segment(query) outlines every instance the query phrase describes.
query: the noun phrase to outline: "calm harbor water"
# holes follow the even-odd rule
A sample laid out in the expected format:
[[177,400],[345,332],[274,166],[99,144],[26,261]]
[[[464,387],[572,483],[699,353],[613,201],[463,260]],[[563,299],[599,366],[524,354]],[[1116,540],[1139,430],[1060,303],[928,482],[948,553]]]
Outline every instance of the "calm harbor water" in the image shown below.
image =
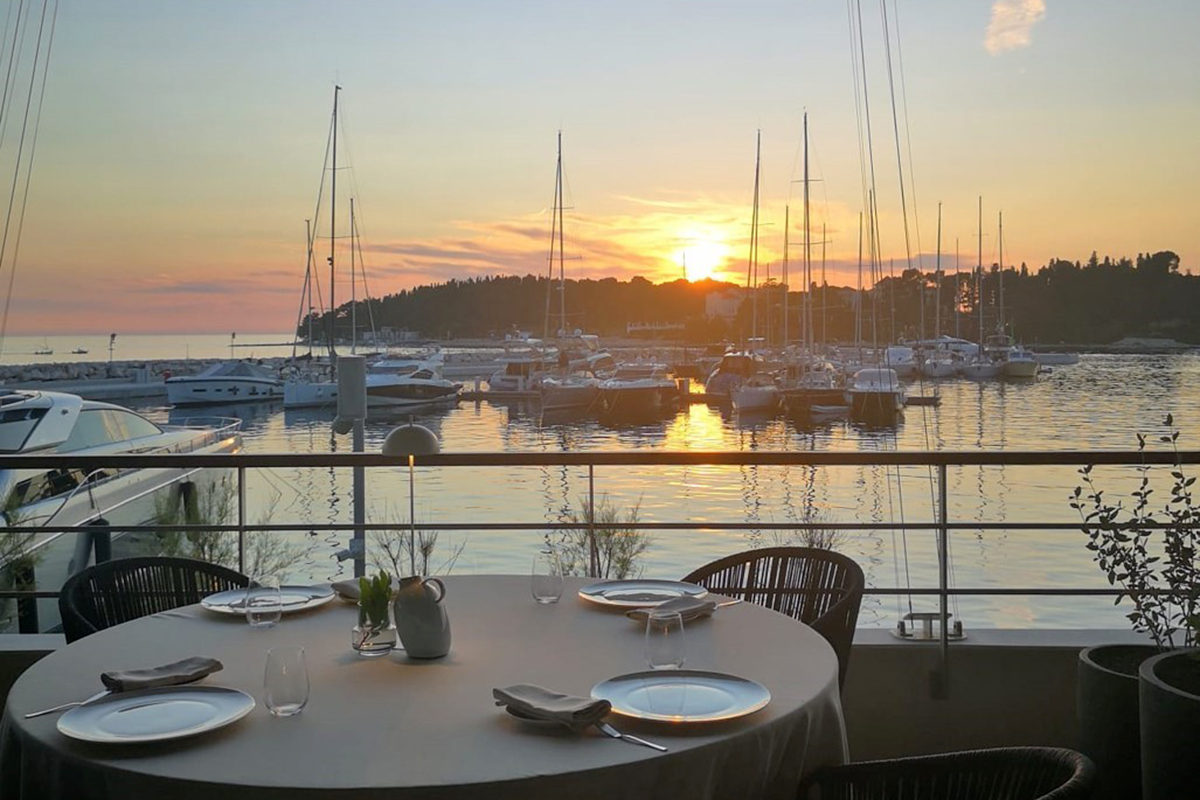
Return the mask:
[[[536,406],[469,403],[418,415],[418,421],[438,433],[445,451],[730,450],[807,451],[1132,449],[1137,431],[1155,431],[1169,412],[1182,427],[1181,447],[1195,447],[1200,391],[1200,356],[1085,356],[1077,366],[1059,367],[1029,383],[943,381],[941,408],[910,408],[896,428],[871,429],[843,420],[804,428],[785,418],[746,418],[697,404],[653,425],[610,426],[587,416],[542,416]],[[689,467],[685,468],[597,468],[596,492],[617,508],[637,507],[642,521],[800,522],[810,520],[881,523],[932,519],[933,484],[926,469],[766,467]],[[578,508],[587,491],[586,469],[513,467],[417,469],[417,523],[554,522]],[[961,531],[952,535],[952,581],[959,587],[1100,587],[1105,584],[1076,531]],[[305,533],[303,525],[352,520],[349,471],[288,469],[250,475],[251,518],[298,525],[291,539],[312,549],[291,577],[323,580],[346,574],[351,562],[338,563],[333,553],[345,546],[345,536]],[[949,470],[949,513],[954,521],[1075,521],[1066,497],[1078,481],[1073,468],[985,467]],[[246,405],[194,411],[147,409],[161,421],[177,421],[198,412],[242,417],[247,453],[348,451],[350,437],[331,435],[332,411],[285,411],[279,407]],[[1123,613],[1104,598],[993,597],[961,599],[952,610],[968,627],[1124,627]],[[863,563],[870,586],[935,586],[937,570],[932,532],[846,534],[839,547]],[[644,560],[645,576],[677,578],[715,557],[776,540],[772,531],[701,531],[656,531]],[[452,571],[526,573],[545,532],[477,531],[443,534],[433,561],[440,565],[461,547]],[[408,524],[406,470],[367,470],[368,521]],[[860,625],[889,626],[910,606],[907,597],[866,599]],[[1096,470],[1113,494],[1134,489],[1133,469]],[[370,420],[366,448],[377,451],[396,420]],[[935,610],[934,599],[912,598],[914,610]]]
[[[114,360],[200,359],[233,357],[242,358],[258,358],[290,355],[292,337],[285,333],[266,333],[238,332],[234,339],[228,334],[125,334],[117,332],[112,354]],[[4,341],[0,364],[29,364],[109,361],[109,335],[79,335],[31,336],[7,336]],[[88,351],[84,353],[71,352],[80,349]],[[231,350],[231,341],[238,345]]]

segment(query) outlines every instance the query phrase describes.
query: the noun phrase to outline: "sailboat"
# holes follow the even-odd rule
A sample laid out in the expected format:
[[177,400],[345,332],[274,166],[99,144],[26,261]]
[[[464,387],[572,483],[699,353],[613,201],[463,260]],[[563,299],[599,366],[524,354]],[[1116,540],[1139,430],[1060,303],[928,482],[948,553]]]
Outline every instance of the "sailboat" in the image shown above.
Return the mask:
[[54,351],[48,344],[48,340],[44,338],[42,347],[35,349],[33,355],[53,355]]
[[597,338],[579,333],[568,342],[564,332],[566,325],[566,293],[563,239],[563,199],[562,135],[560,130],[557,139],[557,157],[554,207],[552,211],[549,264],[546,328],[550,328],[550,288],[553,283],[553,277],[556,235],[559,273],[558,293],[560,329],[559,373],[542,376],[538,388],[542,410],[557,410],[573,408],[589,408],[598,401],[600,380],[595,373],[593,364],[599,361],[599,344]]
[[[803,276],[807,306],[802,306],[802,319],[807,319],[807,324],[802,324],[802,336],[807,340],[808,352],[800,354],[799,359],[788,365],[785,375],[782,401],[788,415],[800,417],[816,414],[828,414],[832,410],[843,410],[845,403],[845,375],[832,362],[816,356],[817,350],[812,340],[811,279],[811,250],[809,214],[808,132],[807,116],[805,112],[803,125],[804,175],[804,259]],[[785,270],[788,247],[788,216],[785,210]],[[822,254],[826,236],[822,236]]]
[[[313,347],[319,335],[314,329],[316,307],[313,302],[313,293],[320,291],[314,261],[315,227],[306,223],[306,272],[297,323],[306,319],[308,324],[307,336],[309,351],[306,356],[293,355],[290,372],[284,387],[284,408],[325,407],[336,404],[338,388],[336,378],[337,305],[335,295],[337,226],[338,120],[340,86],[335,86],[331,124],[331,143],[329,151],[330,194],[329,217],[329,318],[325,334],[328,360],[321,360],[314,356]],[[353,197],[350,201],[350,262],[351,284],[350,320],[351,324],[351,354],[357,354],[358,335],[357,312],[357,283],[361,271],[364,288],[366,284],[360,257],[356,267],[355,256],[361,250]]]
[[1002,364],[1002,372],[1006,378],[1035,378],[1040,368],[1040,364],[1032,354],[1022,346],[1016,344],[1006,330],[1003,300],[1003,274],[1004,270],[1003,251],[1003,219],[1001,211],[999,218],[999,238],[998,242],[1000,265],[999,277],[1000,283],[1000,295],[999,333],[990,339],[992,346],[998,354],[998,359]]
[[1001,366],[993,360],[982,344],[984,340],[984,324],[983,289],[982,278],[983,274],[982,261],[982,196],[979,200],[978,225],[978,260],[976,274],[976,294],[975,303],[978,316],[980,346],[976,349],[976,353],[972,359],[961,368],[964,377],[975,380],[986,380],[995,378],[1000,374]]
[[[739,385],[731,389],[730,396],[733,407],[740,412],[752,411],[756,412],[773,411],[778,408],[780,399],[779,389],[770,375],[754,371]],[[752,293],[753,310],[751,336],[753,341],[757,334],[757,316],[758,294],[757,277],[758,255],[758,227],[760,188],[761,144],[761,131],[757,135],[755,173],[750,248],[748,262],[747,290]]]
[[931,349],[928,342],[923,341],[919,343],[923,353],[920,369],[922,375],[927,378],[936,379],[954,377],[958,368],[954,355],[948,348],[939,345],[941,341],[941,289],[942,285],[941,254],[942,204],[938,203],[938,224],[935,278],[936,287],[935,298],[935,307],[934,336]]

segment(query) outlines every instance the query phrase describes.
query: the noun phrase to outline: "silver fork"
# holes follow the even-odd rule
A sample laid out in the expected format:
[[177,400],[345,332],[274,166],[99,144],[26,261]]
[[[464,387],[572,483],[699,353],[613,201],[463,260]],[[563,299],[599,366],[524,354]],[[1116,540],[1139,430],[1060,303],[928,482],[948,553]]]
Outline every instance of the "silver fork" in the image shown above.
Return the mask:
[[662,752],[667,752],[669,749],[663,746],[634,736],[622,733],[609,724],[604,722],[597,722],[596,727],[604,734],[612,738],[647,747]]
[[109,694],[109,690],[106,689],[84,700],[70,702],[33,712],[28,713],[24,715],[25,720],[69,709],[74,707],[81,706],[103,697]]

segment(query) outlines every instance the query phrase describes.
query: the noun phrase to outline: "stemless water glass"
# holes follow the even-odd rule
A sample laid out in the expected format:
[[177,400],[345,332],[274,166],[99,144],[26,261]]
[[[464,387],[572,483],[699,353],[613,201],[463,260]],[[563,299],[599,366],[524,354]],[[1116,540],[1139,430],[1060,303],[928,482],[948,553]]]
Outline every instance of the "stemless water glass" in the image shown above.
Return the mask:
[[301,712],[309,700],[309,683],[305,660],[305,652],[303,647],[278,647],[268,650],[264,678],[264,701],[271,714],[280,717],[292,716]]
[[560,557],[553,548],[539,553],[534,559],[531,574],[531,592],[535,600],[541,604],[557,603],[562,594],[564,580]]
[[650,610],[647,620],[645,648],[648,666],[653,670],[680,669],[685,662],[686,655],[683,618],[680,612],[674,611]]
[[270,627],[274,625],[280,620],[282,612],[282,601],[280,583],[278,576],[265,576],[251,582],[247,590],[245,612],[248,623],[254,627]]

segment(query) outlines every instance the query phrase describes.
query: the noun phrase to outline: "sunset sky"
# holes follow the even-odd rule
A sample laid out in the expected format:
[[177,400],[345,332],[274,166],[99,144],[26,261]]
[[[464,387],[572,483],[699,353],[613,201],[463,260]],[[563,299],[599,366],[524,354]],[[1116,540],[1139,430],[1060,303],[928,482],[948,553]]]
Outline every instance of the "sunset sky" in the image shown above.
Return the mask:
[[[792,259],[799,259],[802,113],[809,112],[814,240],[826,223],[831,281],[853,282],[861,188],[847,4],[844,0],[440,2],[61,0],[8,327],[9,333],[283,331],[294,323],[304,269],[304,220],[314,214],[335,81],[340,86],[351,171],[339,173],[342,210],[353,186],[373,294],[449,278],[544,271],[554,184],[555,135],[564,131],[569,276],[674,279],[686,251],[691,272],[745,281],[756,129],[763,131],[761,264],[779,272],[785,203],[792,204]],[[996,211],[1005,212],[1005,262],[1037,266],[1050,259],[1174,249],[1193,272],[1200,261],[1200,160],[1195,149],[1200,122],[1200,6],[1195,0],[920,0],[886,1],[901,34],[904,86],[895,39],[891,42],[905,169],[915,259],[917,226],[925,269],[933,269],[938,201],[944,203],[943,266],[952,269],[956,237],[966,266],[975,264],[976,197],[984,195],[984,261],[995,261]],[[883,257],[906,261],[878,0],[861,0]],[[10,180],[19,121],[7,119],[0,163]],[[0,288],[8,284],[11,254],[0,271]]]

